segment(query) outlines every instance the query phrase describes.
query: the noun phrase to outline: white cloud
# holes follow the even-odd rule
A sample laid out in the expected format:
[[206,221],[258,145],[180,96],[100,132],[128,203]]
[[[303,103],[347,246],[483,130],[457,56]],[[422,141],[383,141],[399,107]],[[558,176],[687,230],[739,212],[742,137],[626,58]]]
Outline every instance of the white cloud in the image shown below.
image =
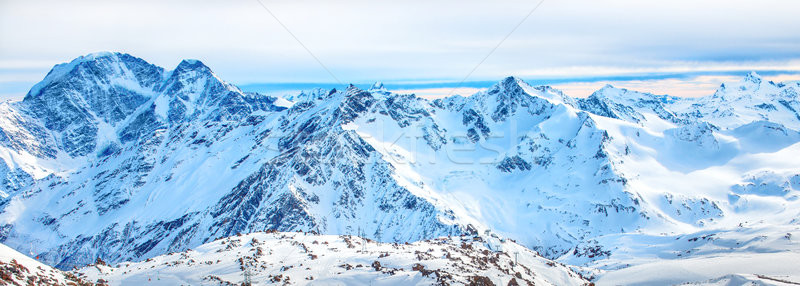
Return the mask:
[[[625,88],[632,90],[657,94],[664,94],[682,97],[696,97],[712,95],[718,89],[722,83],[731,83],[741,81],[743,76],[723,76],[715,75],[713,76],[699,76],[688,78],[677,78],[642,80],[599,81],[583,82],[570,82],[558,84],[554,84],[553,87],[561,90],[568,95],[576,97],[587,97],[605,85],[610,84],[616,87]],[[771,80],[777,82],[800,81],[800,74],[779,74],[771,76],[761,76],[767,80]]]
[[58,62],[57,60],[27,60],[9,59],[0,60],[0,70],[7,69],[47,69],[51,68],[54,64]]
[[746,73],[752,71],[800,71],[800,60],[791,60],[777,61],[773,61],[711,62],[664,62],[657,66],[630,67],[620,66],[574,66],[551,68],[534,69],[517,71],[515,74],[522,76],[533,77],[560,78],[559,77],[569,78],[580,77],[607,77],[633,75],[676,74],[707,73],[720,72],[735,72]]
[[[674,72],[738,65],[741,71],[763,65],[789,66],[797,71],[797,62],[789,63],[790,59],[800,59],[800,35],[791,31],[800,30],[800,18],[796,16],[800,2],[772,0],[758,1],[618,1],[547,1],[478,68],[469,80],[493,80],[508,74],[528,76],[586,76],[613,73]],[[58,59],[58,63],[93,51],[108,50],[127,52],[170,69],[184,58],[202,59],[222,77],[234,82],[316,82],[333,80],[299,44],[254,0],[232,1],[60,1],[40,0],[20,1],[0,0],[0,63],[33,63]],[[261,0],[337,77],[347,82],[405,79],[438,79],[461,80],[535,5],[537,1],[357,1]]]

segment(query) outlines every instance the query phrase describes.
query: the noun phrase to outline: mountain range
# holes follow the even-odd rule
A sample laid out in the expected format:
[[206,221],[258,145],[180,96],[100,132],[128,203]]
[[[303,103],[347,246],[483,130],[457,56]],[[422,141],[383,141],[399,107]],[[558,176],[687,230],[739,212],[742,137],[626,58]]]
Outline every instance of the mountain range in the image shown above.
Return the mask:
[[[357,236],[384,243],[406,243],[446,237],[471,236],[510,239],[597,282],[632,284],[643,282],[675,283],[753,278],[753,258],[771,262],[758,275],[786,275],[800,279],[800,274],[781,265],[800,261],[796,239],[800,232],[800,96],[800,82],[774,83],[750,72],[741,82],[724,84],[712,95],[695,99],[658,95],[606,86],[586,98],[573,98],[549,86],[533,86],[511,76],[476,94],[432,99],[390,92],[379,83],[364,91],[352,85],[332,90],[310,90],[288,99],[247,92],[221,79],[199,60],[185,60],[169,71],[128,54],[103,52],[87,55],[54,67],[21,101],[0,103],[0,242],[56,268],[69,269],[95,263],[98,258],[109,263],[140,261],[195,248],[241,234],[275,231]],[[732,263],[677,278],[692,266],[688,259]],[[633,273],[650,273],[649,277],[632,278]]]

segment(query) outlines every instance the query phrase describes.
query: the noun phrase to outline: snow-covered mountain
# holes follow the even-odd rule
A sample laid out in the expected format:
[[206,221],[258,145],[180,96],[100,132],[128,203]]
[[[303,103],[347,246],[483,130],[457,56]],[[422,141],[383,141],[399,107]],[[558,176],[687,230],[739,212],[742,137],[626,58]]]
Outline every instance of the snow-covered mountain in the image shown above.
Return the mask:
[[[208,67],[196,60],[184,60],[171,72],[126,54],[98,52],[57,66],[19,102],[0,104],[0,174],[3,178],[0,220],[0,241],[15,249],[34,253],[47,263],[62,268],[86,265],[100,258],[108,262],[139,261],[171,252],[180,252],[236,234],[266,231],[310,231],[334,235],[353,234],[384,242],[412,242],[445,236],[490,233],[515,240],[551,259],[582,267],[587,275],[603,278],[657,252],[629,251],[628,246],[659,239],[726,233],[743,243],[761,236],[752,230],[781,227],[780,237],[798,228],[800,179],[800,98],[800,83],[771,83],[752,73],[739,83],[723,85],[715,94],[697,99],[647,94],[606,86],[587,98],[573,98],[547,86],[534,87],[512,76],[477,94],[430,100],[406,94],[392,94],[378,82],[367,91],[351,86],[336,90],[312,90],[289,100],[244,92],[218,78]],[[735,253],[760,250],[732,247],[715,251]],[[685,259],[680,256],[659,255],[660,259]],[[627,261],[614,262],[617,257],[632,257]],[[782,245],[770,251],[788,252]]]

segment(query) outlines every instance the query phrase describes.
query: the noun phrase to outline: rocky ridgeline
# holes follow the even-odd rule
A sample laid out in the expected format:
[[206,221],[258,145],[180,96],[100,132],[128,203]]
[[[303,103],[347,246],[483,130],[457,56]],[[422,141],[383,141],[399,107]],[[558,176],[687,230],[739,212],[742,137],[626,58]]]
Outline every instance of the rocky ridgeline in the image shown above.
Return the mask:
[[194,284],[212,283],[222,285],[239,285],[247,279],[256,284],[297,285],[332,282],[351,284],[404,285],[588,285],[587,281],[564,265],[547,259],[515,243],[491,237],[449,237],[406,244],[390,243],[381,243],[360,237],[271,232],[233,236],[208,243],[192,250],[158,256],[142,262],[123,262],[113,266],[95,265],[78,270],[76,275],[87,280],[113,281],[112,285],[159,283],[164,284]]

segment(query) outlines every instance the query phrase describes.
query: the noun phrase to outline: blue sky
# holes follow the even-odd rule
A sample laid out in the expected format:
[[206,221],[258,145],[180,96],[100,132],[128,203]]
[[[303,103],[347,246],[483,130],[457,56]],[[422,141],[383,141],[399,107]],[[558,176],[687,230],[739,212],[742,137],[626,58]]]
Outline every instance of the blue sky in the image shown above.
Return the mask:
[[[245,87],[282,86],[275,83],[308,83],[328,85],[382,81],[399,89],[429,89],[466,81],[465,88],[476,88],[509,75],[519,76],[534,84],[549,84],[570,89],[576,85],[587,88],[608,82],[618,84],[652,82],[654,87],[672,82],[665,79],[686,79],[690,82],[703,75],[703,92],[720,81],[755,70],[781,79],[795,79],[800,69],[800,1],[630,1],[546,0],[533,12],[539,1],[314,1],[306,0],[184,1],[0,1],[0,94],[20,94],[43,77],[52,65],[92,52],[108,50],[126,52],[170,69],[184,58],[201,59],[222,78]],[[653,91],[685,92],[659,87]]]

